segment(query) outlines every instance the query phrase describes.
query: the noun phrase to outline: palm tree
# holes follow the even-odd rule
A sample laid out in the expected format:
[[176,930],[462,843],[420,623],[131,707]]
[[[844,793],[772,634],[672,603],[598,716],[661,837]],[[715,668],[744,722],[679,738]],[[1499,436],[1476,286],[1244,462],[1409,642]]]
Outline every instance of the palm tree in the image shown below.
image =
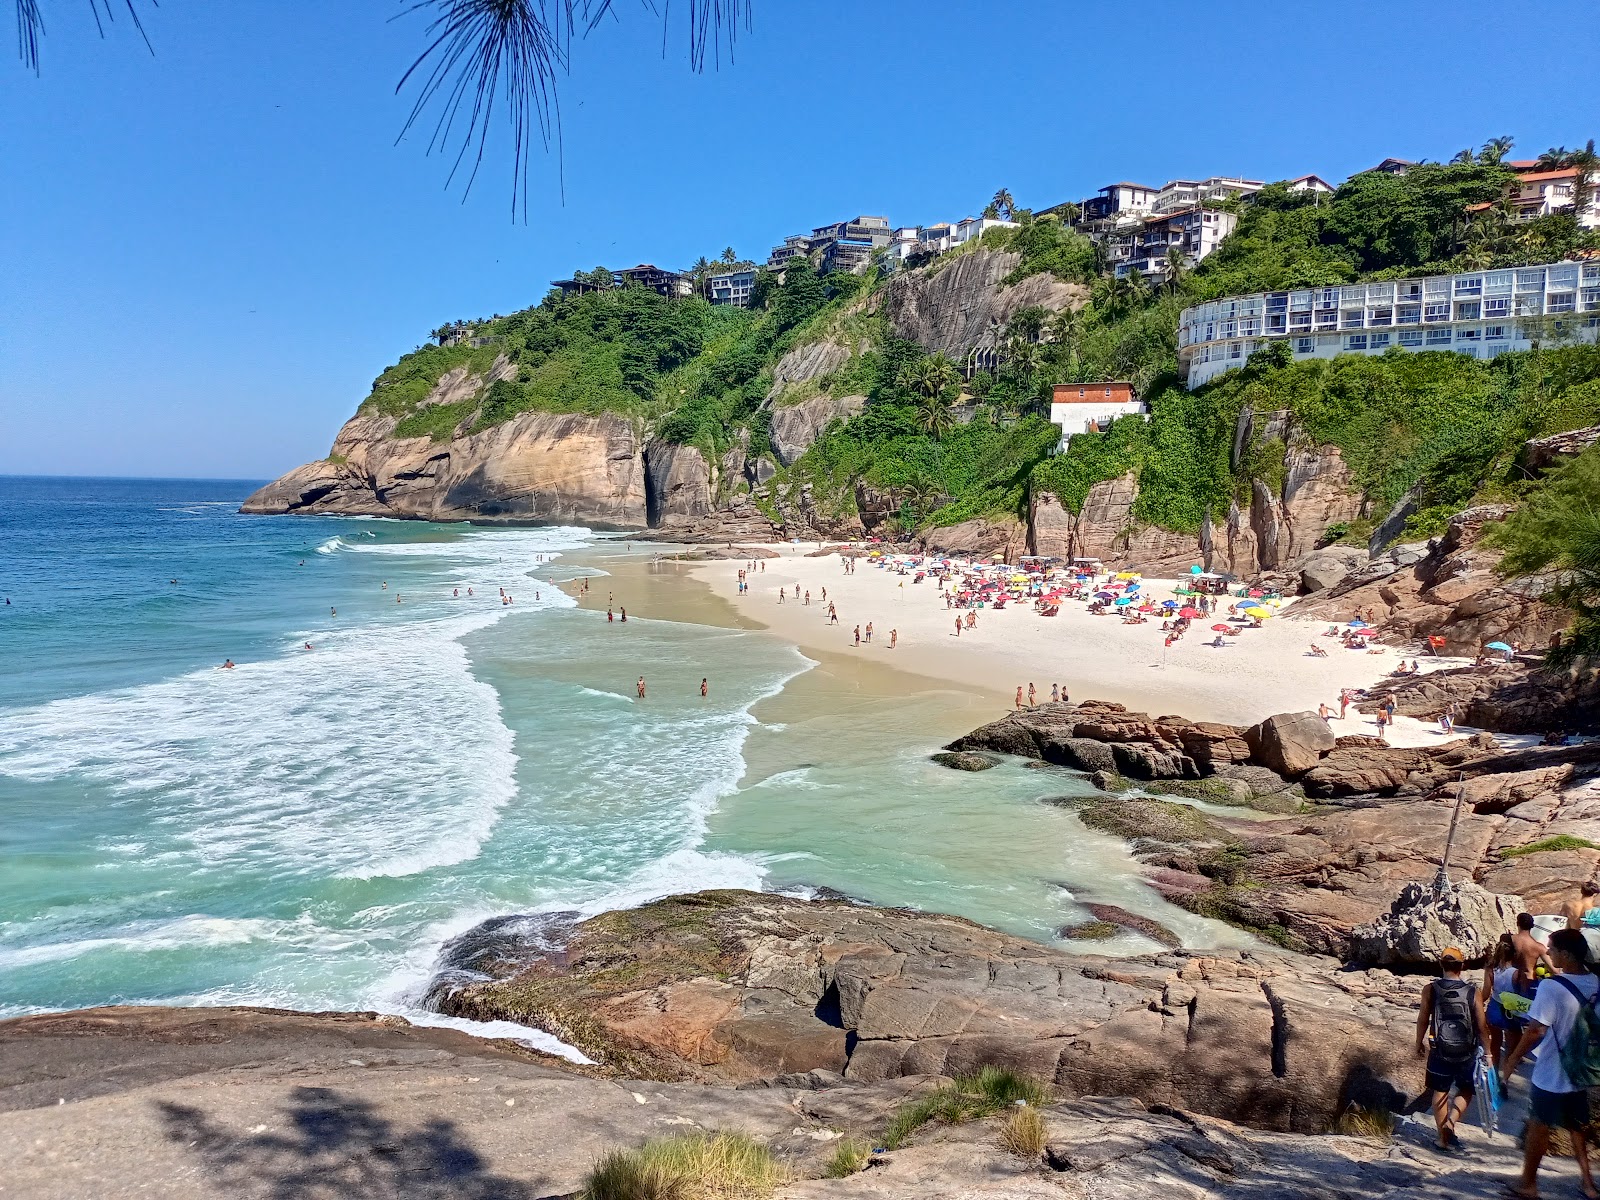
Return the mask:
[[1484,164],[1495,165],[1503,161],[1514,145],[1514,139],[1509,136],[1499,136],[1491,139],[1485,143],[1479,153],[1479,161]]
[[1450,161],[1450,165],[1473,165],[1476,161],[1475,153],[1470,147],[1457,153]]
[[998,206],[992,202],[986,205],[980,214],[981,218],[988,220],[996,220],[1000,219],[1000,211]]
[[1188,263],[1187,258],[1180,246],[1172,246],[1168,248],[1164,262],[1165,284],[1170,291],[1176,292],[1188,274]]
[[1550,148],[1539,156],[1535,163],[1535,170],[1542,171],[1558,170],[1567,166],[1572,153],[1565,146]]
[[730,246],[725,248],[721,255],[721,262],[725,265],[734,265],[739,261],[735,250]]
[[691,267],[689,271],[695,294],[709,297],[709,281],[713,264],[702,254]]
[[937,440],[954,427],[955,419],[950,402],[942,395],[935,394],[922,396],[917,403],[918,424],[921,429]]
[[924,389],[930,395],[941,394],[958,384],[962,378],[960,372],[954,363],[940,351],[924,360],[926,374]]
[[997,211],[1004,214],[1005,219],[1009,220],[1013,218],[1015,211],[1015,203],[1014,198],[1008,189],[1002,187],[994,195],[991,204]]
[[1043,357],[1039,346],[1023,337],[1014,336],[1007,341],[1005,352],[1007,365],[1026,383],[1031,383],[1043,364]]

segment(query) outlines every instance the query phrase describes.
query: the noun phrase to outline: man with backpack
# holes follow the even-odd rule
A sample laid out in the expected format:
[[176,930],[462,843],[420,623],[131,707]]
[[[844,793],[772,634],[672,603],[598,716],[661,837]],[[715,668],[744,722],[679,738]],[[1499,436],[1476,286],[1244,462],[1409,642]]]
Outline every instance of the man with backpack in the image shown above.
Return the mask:
[[[1483,1015],[1474,986],[1461,977],[1465,962],[1462,950],[1452,947],[1441,953],[1441,978],[1430,982],[1423,995],[1416,1031],[1416,1051],[1419,1058],[1426,1054],[1426,1087],[1431,1095],[1440,1148],[1452,1149],[1458,1144],[1454,1129],[1475,1095],[1474,1073],[1478,1046],[1488,1043]],[[1432,1042],[1425,1051],[1425,1038]]]
[[1532,1199],[1538,1196],[1537,1171],[1549,1145],[1551,1128],[1568,1130],[1580,1173],[1583,1195],[1593,1198],[1598,1196],[1591,1174],[1584,1131],[1589,1122],[1588,1088],[1600,1086],[1600,979],[1588,970],[1588,945],[1581,931],[1561,928],[1550,936],[1548,953],[1559,974],[1540,981],[1522,1037],[1498,1069],[1503,1084],[1521,1060],[1537,1046],[1541,1047],[1532,1072],[1531,1111],[1524,1142],[1524,1162],[1520,1182],[1507,1188],[1512,1194]]

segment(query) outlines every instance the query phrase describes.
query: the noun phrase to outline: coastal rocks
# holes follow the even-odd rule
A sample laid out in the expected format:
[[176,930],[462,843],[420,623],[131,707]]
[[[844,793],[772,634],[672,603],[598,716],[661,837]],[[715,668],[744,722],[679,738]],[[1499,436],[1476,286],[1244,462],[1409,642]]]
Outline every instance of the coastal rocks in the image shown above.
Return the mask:
[[769,431],[773,449],[781,463],[786,466],[796,461],[832,421],[849,419],[862,411],[866,403],[865,396],[851,395],[836,397],[818,395],[794,404],[776,405],[771,409]]
[[1431,721],[1453,706],[1458,723],[1494,732],[1539,734],[1552,731],[1575,732],[1600,727],[1600,673],[1588,668],[1563,671],[1546,670],[1521,660],[1435,671],[1425,675],[1380,681],[1356,707],[1368,712],[1391,697],[1399,714]]
[[1115,905],[1085,901],[1084,906],[1095,920],[1119,928],[1128,930],[1170,949],[1181,948],[1181,939],[1169,929],[1154,919],[1142,916]]
[[743,1082],[826,1069],[861,1084],[908,1075],[963,1073],[991,1063],[1030,1074],[1070,1096],[1119,1094],[1275,1129],[1325,1130],[1358,1083],[1412,1072],[1406,1028],[1414,1019],[1412,987],[1379,971],[1349,978],[1314,960],[1252,952],[1181,953],[1113,959],[1071,955],[948,917],[742,892],[711,892],[677,897],[581,922],[561,950],[535,954],[497,979],[460,986],[440,1006],[452,1015],[521,1021],[552,1030],[610,1070],[645,1077]]
[[951,769],[970,772],[976,772],[990,769],[998,765],[999,760],[992,756],[975,753],[941,751],[930,756],[933,761]]
[[1031,494],[1028,530],[1028,545],[1030,554],[1049,557],[1070,558],[1073,554],[1072,540],[1076,517],[1060,501],[1059,497],[1050,492],[1036,491]]
[[689,521],[712,512],[711,471],[704,455],[698,448],[655,439],[646,444],[644,451],[644,470],[648,524],[653,527]]
[[896,274],[875,300],[895,335],[919,343],[925,350],[961,360],[972,349],[997,347],[1011,318],[1023,308],[1041,307],[1053,312],[1079,308],[1087,301],[1088,291],[1083,285],[1061,282],[1048,273],[1037,274],[1007,287],[1003,281],[1020,265],[1021,256],[1015,252],[980,249],[963,253],[928,268]]
[[1316,713],[1307,711],[1273,716],[1245,730],[1243,735],[1253,761],[1288,779],[1294,779],[1315,767],[1323,755],[1335,749],[1337,740],[1325,720]]
[[1530,440],[1525,443],[1523,450],[1523,465],[1535,473],[1542,473],[1566,459],[1582,453],[1600,441],[1600,426],[1593,426]]
[[1358,547],[1332,546],[1313,551],[1298,562],[1297,567],[1301,589],[1307,593],[1327,590],[1339,584],[1352,573],[1365,565],[1369,559],[1366,551]]
[[602,528],[638,528],[648,523],[641,445],[630,422],[616,415],[525,413],[481,432],[437,442],[428,437],[396,438],[394,418],[359,413],[341,429],[328,460],[301,467],[252,494],[240,509],[247,513],[312,512],[438,520],[516,520],[581,524]]
[[[786,391],[795,385],[812,382],[836,372],[850,360],[853,352],[851,346],[830,338],[822,339],[792,348],[781,357],[773,369],[773,382],[766,399],[766,404],[781,407],[778,403]],[[864,345],[858,348],[863,352],[872,347]]]
[[1522,896],[1494,894],[1469,881],[1455,881],[1442,887],[1413,881],[1404,885],[1388,912],[1352,931],[1350,957],[1356,963],[1380,966],[1434,966],[1446,947],[1459,948],[1470,963],[1488,957],[1502,933],[1514,932],[1517,915],[1525,909]]
[[950,526],[930,528],[922,537],[923,546],[930,551],[980,556],[1004,555],[1007,562],[1027,544],[1027,535],[1020,522],[1012,517],[978,518]]

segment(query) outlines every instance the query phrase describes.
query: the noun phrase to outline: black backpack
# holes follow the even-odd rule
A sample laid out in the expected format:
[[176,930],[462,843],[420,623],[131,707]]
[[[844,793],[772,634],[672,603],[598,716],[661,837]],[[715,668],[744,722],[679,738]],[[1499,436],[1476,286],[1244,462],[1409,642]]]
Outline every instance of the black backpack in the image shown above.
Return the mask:
[[1441,1058],[1452,1061],[1462,1061],[1472,1057],[1477,1047],[1477,1031],[1474,1019],[1475,989],[1467,980],[1434,980],[1434,1003],[1432,1017],[1432,1048]]

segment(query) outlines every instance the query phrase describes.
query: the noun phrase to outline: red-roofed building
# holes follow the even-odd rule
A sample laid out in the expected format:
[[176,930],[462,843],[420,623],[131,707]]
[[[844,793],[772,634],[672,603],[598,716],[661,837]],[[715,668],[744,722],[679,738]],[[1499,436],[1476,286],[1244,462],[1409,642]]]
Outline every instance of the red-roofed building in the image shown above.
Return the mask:
[[[1586,228],[1600,227],[1600,171],[1589,171],[1587,181],[1581,180],[1579,168],[1570,167],[1553,170],[1521,170],[1515,183],[1509,186],[1507,198],[1516,220],[1528,220],[1576,208],[1577,221]],[[1469,206],[1469,212],[1481,212],[1492,206],[1488,203]],[[1522,163],[1510,164],[1521,168]]]
[[1137,396],[1132,383],[1125,381],[1102,381],[1082,384],[1056,384],[1053,389],[1050,420],[1062,429],[1062,437],[1058,449],[1063,451],[1074,435],[1087,432],[1102,432],[1121,416],[1140,415],[1148,419],[1148,408]]

